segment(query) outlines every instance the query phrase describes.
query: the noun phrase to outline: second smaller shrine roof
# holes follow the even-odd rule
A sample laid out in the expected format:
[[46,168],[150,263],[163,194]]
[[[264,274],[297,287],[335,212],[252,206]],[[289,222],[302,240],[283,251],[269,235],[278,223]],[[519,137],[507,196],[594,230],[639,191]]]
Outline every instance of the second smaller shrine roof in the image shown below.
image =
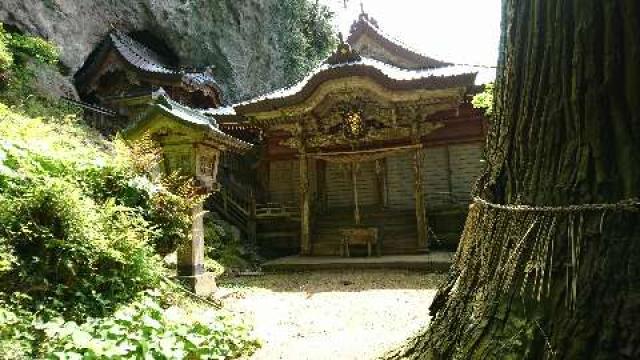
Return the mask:
[[90,78],[108,53],[110,49],[114,49],[122,60],[130,67],[151,77],[181,82],[189,87],[200,90],[215,89],[216,93],[221,94],[221,89],[210,70],[198,71],[189,71],[173,67],[160,55],[151,49],[119,30],[113,29],[106,37],[96,50],[92,53],[75,75],[76,82],[83,82]]

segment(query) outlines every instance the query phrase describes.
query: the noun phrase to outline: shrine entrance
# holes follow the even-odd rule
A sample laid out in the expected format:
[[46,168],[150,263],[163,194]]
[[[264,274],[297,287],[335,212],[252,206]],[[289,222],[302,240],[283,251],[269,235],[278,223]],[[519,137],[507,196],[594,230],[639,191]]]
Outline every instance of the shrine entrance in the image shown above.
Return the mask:
[[[411,154],[421,154],[421,145],[408,145],[356,151],[340,151],[308,154],[309,161],[315,160],[317,168],[317,188],[315,212],[313,213],[311,251],[312,255],[346,255],[344,247],[350,240],[356,242],[360,241],[354,233],[364,236],[375,236],[373,243],[363,240],[357,245],[366,245],[367,255],[376,254],[401,254],[414,252],[419,246],[419,239],[417,222],[425,218],[424,209],[416,211],[423,201],[421,186],[416,187]],[[401,172],[399,178],[395,169],[404,165],[412,172]],[[392,172],[388,172],[388,164],[392,164]]]
[[[382,189],[378,189],[376,169],[376,163],[372,161],[353,163],[346,163],[332,162],[324,160],[319,160],[322,164],[319,166],[326,166],[325,179],[319,179],[326,181],[326,191],[324,208],[328,211],[351,209],[353,210],[356,206],[360,208],[373,207],[382,205],[380,201],[380,193]],[[321,192],[323,187],[319,187]],[[319,196],[324,196],[320,192]]]

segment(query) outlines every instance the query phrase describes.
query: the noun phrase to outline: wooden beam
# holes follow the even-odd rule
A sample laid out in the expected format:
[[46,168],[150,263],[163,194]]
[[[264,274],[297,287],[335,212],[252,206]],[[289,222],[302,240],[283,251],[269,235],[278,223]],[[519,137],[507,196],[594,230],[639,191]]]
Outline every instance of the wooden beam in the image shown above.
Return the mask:
[[399,151],[408,151],[414,149],[422,148],[424,146],[421,144],[412,144],[408,145],[398,146],[363,150],[349,151],[322,152],[310,153],[306,155],[313,158],[320,157],[340,156],[349,155],[365,154],[374,153],[394,152]]
[[444,146],[445,151],[446,163],[447,188],[447,190],[451,195],[453,192],[452,175],[452,171],[450,153],[450,145],[448,144]]
[[247,225],[247,233],[248,239],[250,244],[255,245],[257,238],[257,221],[256,210],[257,206],[255,196],[253,189],[249,189],[249,197]]

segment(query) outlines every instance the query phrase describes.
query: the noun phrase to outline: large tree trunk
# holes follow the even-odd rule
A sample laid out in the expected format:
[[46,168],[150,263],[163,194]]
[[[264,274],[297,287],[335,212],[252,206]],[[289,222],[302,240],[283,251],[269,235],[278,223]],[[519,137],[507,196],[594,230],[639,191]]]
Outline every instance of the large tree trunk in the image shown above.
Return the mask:
[[[640,359],[640,219],[638,201],[640,194],[640,6],[637,0],[503,0],[502,34],[493,119],[486,149],[487,167],[475,190],[478,197],[470,212],[448,283],[441,288],[432,306],[435,316],[430,327],[387,357],[408,359],[493,358]],[[600,204],[592,206],[570,206],[582,204]]]

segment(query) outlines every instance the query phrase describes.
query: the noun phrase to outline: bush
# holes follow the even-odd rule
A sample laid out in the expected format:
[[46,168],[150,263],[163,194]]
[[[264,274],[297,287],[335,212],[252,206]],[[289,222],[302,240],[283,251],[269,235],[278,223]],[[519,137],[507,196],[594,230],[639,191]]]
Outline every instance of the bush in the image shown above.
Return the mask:
[[[117,353],[122,358],[228,358],[250,353],[257,345],[249,336],[246,328],[218,312],[195,315],[176,309],[163,309],[157,296],[148,294],[128,305],[141,291],[158,287],[164,270],[153,247],[173,250],[188,236],[191,226],[189,214],[194,202],[200,199],[188,181],[176,175],[164,178],[151,174],[152,164],[160,154],[149,149],[138,155],[148,144],[126,144],[120,140],[108,143],[78,122],[74,115],[58,119],[29,118],[19,114],[0,103],[0,215],[0,280],[4,293],[0,293],[0,358],[22,359],[45,358],[109,358]],[[184,317],[175,318],[176,313],[183,313]]]
[[23,65],[27,59],[33,59],[44,64],[56,64],[59,60],[59,49],[54,45],[39,37],[7,32],[1,22],[0,25],[0,70],[7,70],[13,65]]
[[189,313],[178,307],[163,308],[157,295],[148,291],[140,300],[121,308],[110,317],[99,319],[90,319],[81,325],[57,319],[37,326],[46,334],[44,353],[55,359],[107,359],[111,358],[130,359],[226,359],[249,355],[260,345],[249,336],[249,330],[245,325],[218,311],[208,310]]
[[150,199],[150,210],[148,213],[148,218],[152,223],[157,224],[158,230],[152,241],[153,245],[157,252],[164,256],[177,250],[179,244],[185,242],[191,236],[192,214],[192,209],[199,203],[204,201],[204,197],[198,194],[195,188],[188,179],[176,173],[174,173],[160,179],[160,183],[163,189],[168,191],[155,192]]
[[167,303],[161,291],[141,292],[132,303],[120,307],[110,316],[99,318],[88,318],[82,323],[66,320],[47,307],[40,307],[38,313],[27,311],[20,306],[25,303],[33,303],[34,299],[22,293],[15,293],[11,296],[0,293],[0,358],[13,360],[41,358],[52,359],[227,359],[252,354],[260,344],[252,338],[249,327],[223,311],[202,308],[191,304],[187,310]]
[[32,75],[23,64],[30,59],[51,64],[58,55],[43,42],[22,36],[7,36],[0,30],[0,41],[15,57],[9,66],[11,75],[9,84],[0,94],[0,101],[9,101],[13,106],[9,107],[0,102],[0,284],[0,358],[19,359],[50,358],[97,359],[118,358],[228,358],[250,353],[257,345],[248,335],[247,329],[218,312],[193,316],[176,308],[164,309],[159,304],[160,298],[148,292],[140,298],[140,292],[160,286],[164,269],[156,252],[174,251],[190,234],[192,206],[202,199],[186,179],[175,175],[164,177],[152,171],[161,155],[150,141],[128,144],[121,140],[106,141],[80,121],[76,110],[33,96],[29,81]]
[[20,293],[15,293],[10,296],[0,292],[0,358],[16,360],[25,359],[33,359],[34,357],[32,346],[33,343],[39,340],[33,328],[34,319],[33,312],[23,309],[17,305],[26,299],[31,300],[28,296]]
[[47,66],[51,72],[58,72],[57,66],[59,59],[59,51],[56,46],[39,37],[6,32],[0,22],[0,90],[0,101],[15,107],[25,114],[32,116],[49,116],[61,118],[66,114],[72,113],[79,114],[81,110],[79,107],[58,99],[49,99],[35,90],[36,86],[35,81],[36,77],[35,70],[44,70]]
[[490,83],[485,85],[483,91],[475,95],[472,100],[472,105],[476,108],[480,109],[484,109],[485,114],[490,117],[493,112],[493,104],[494,84]]
[[127,301],[139,291],[157,286],[162,269],[159,257],[154,254],[153,245],[162,240],[171,243],[174,247],[188,235],[191,226],[186,214],[177,213],[160,218],[155,214],[168,212],[167,208],[158,208],[157,197],[168,198],[181,206],[170,207],[176,212],[189,207],[190,200],[181,194],[173,194],[134,165],[142,158],[131,159],[123,144],[115,145],[102,140],[82,126],[72,117],[56,121],[30,118],[17,114],[0,104],[0,137],[5,138],[0,145],[0,198],[3,203],[0,212],[0,248],[4,251],[0,258],[0,279],[8,290],[23,291],[44,298],[51,297],[61,302],[58,310],[68,317],[81,318],[87,314],[95,316],[107,314],[120,303]]
[[[231,229],[215,222],[207,218],[205,222],[204,240],[205,238],[205,256],[209,259],[213,260],[225,269],[244,269],[250,266],[251,260],[244,248],[240,239],[232,235]],[[212,269],[217,267],[213,264],[211,264]]]
[[137,291],[157,285],[159,278],[160,262],[147,245],[149,234],[146,221],[130,209],[118,206],[112,200],[99,204],[84,195],[78,186],[55,177],[33,177],[14,184],[4,200],[8,206],[0,215],[0,242],[11,249],[13,267],[0,274],[0,281],[8,285],[10,289],[55,296],[67,303],[76,303],[72,308],[59,310],[70,316],[99,315],[110,309],[113,304],[128,300]]
[[[0,75],[5,72],[9,70],[13,64],[13,57],[9,47],[7,35],[3,28],[2,24],[0,22]],[[0,77],[0,82],[2,79]]]
[[40,63],[53,65],[59,62],[59,49],[54,45],[39,37],[5,32],[5,35],[7,46],[14,54],[14,59],[24,61],[27,59],[34,59]]

